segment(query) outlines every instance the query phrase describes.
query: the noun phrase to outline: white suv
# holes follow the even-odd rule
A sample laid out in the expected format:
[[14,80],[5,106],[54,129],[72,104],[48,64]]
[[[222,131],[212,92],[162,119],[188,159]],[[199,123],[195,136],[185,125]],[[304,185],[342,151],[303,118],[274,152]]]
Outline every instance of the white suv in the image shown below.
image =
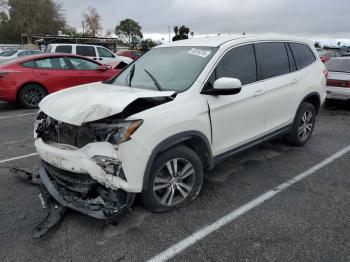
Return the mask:
[[133,61],[131,58],[114,54],[108,49],[101,46],[92,45],[74,44],[49,44],[44,52],[49,53],[66,53],[79,55],[87,57],[94,60],[98,61],[103,64],[114,64],[117,62],[124,62],[125,64],[129,64]]
[[201,190],[204,171],[212,169],[219,162],[247,148],[284,134],[291,145],[302,146],[310,137],[314,128],[316,115],[325,99],[326,70],[311,42],[301,39],[281,37],[241,36],[236,38],[216,37],[179,41],[156,47],[137,60],[108,82],[89,84],[61,91],[44,98],[41,103],[35,126],[35,145],[42,162],[39,172],[41,179],[52,196],[63,205],[98,218],[113,218],[130,207],[136,193],[141,193],[144,204],[149,210],[156,212],[168,211],[182,206],[195,199]]

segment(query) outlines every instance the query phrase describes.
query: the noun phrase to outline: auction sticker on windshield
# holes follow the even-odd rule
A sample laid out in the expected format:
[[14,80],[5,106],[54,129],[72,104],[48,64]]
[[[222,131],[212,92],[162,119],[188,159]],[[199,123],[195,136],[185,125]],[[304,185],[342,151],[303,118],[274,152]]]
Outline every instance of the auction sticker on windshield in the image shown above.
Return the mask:
[[206,50],[194,48],[193,48],[187,52],[190,54],[195,55],[202,57],[207,57],[211,52],[211,50]]

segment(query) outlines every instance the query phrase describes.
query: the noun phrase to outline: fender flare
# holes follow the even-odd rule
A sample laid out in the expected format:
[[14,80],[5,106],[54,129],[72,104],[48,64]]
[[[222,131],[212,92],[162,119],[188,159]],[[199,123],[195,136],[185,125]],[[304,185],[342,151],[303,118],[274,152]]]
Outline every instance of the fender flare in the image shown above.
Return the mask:
[[297,113],[302,103],[306,101],[306,100],[312,96],[317,96],[319,101],[320,106],[319,107],[317,111],[317,108],[315,108],[316,112],[317,115],[318,113],[318,112],[320,109],[322,105],[321,102],[321,98],[319,94],[320,93],[314,92],[312,92],[310,93],[303,98],[299,106],[298,107],[297,112],[295,113]]
[[169,149],[174,146],[195,137],[202,140],[206,146],[209,158],[209,169],[211,169],[214,165],[214,163],[212,155],[211,146],[206,136],[201,132],[193,130],[194,131],[186,131],[178,133],[167,138],[162,141],[153,149],[146,166],[143,179],[143,187],[142,185],[143,190],[147,190],[150,177],[151,169],[155,159],[158,154]]

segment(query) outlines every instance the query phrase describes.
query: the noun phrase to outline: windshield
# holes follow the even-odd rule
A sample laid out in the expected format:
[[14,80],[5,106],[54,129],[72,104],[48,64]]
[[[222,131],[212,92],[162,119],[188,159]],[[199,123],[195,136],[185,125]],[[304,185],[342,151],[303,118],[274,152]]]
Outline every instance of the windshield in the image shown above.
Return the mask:
[[346,58],[342,59],[333,59],[329,60],[326,64],[326,67],[328,71],[339,72],[345,72],[350,73],[350,59]]
[[17,53],[17,50],[8,50],[10,51],[5,51],[0,53],[0,56],[7,57],[11,56]]
[[192,85],[218,48],[210,47],[165,47],[163,48],[154,48],[142,56],[127,68],[114,79],[110,84],[154,90],[182,92],[186,90]]

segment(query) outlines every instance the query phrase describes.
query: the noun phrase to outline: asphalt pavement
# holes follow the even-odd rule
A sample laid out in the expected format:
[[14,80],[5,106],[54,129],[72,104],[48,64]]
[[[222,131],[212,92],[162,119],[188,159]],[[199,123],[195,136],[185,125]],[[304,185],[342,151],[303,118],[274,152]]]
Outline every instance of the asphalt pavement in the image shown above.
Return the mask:
[[[22,172],[13,172],[13,168],[35,173],[38,166],[38,161],[33,144],[33,121],[36,110],[24,110],[14,104],[0,103],[0,261],[146,261],[158,255],[199,231],[201,232],[227,214],[236,210],[270,190],[274,190],[279,185],[301,174],[350,145],[350,104],[342,104],[322,109],[318,117],[313,137],[304,147],[291,147],[284,144],[283,140],[279,139],[252,149],[223,163],[207,174],[201,194],[195,201],[180,210],[163,214],[151,214],[143,208],[140,201],[136,201],[133,212],[122,219],[119,225],[108,225],[103,222],[72,211],[68,212],[59,224],[41,239],[32,239],[31,231],[45,217],[47,210],[42,209],[38,196],[39,191],[37,187],[29,183]],[[211,233],[189,245],[176,255],[172,256],[171,261],[350,261],[350,153],[346,152],[323,167],[239,216]]]

